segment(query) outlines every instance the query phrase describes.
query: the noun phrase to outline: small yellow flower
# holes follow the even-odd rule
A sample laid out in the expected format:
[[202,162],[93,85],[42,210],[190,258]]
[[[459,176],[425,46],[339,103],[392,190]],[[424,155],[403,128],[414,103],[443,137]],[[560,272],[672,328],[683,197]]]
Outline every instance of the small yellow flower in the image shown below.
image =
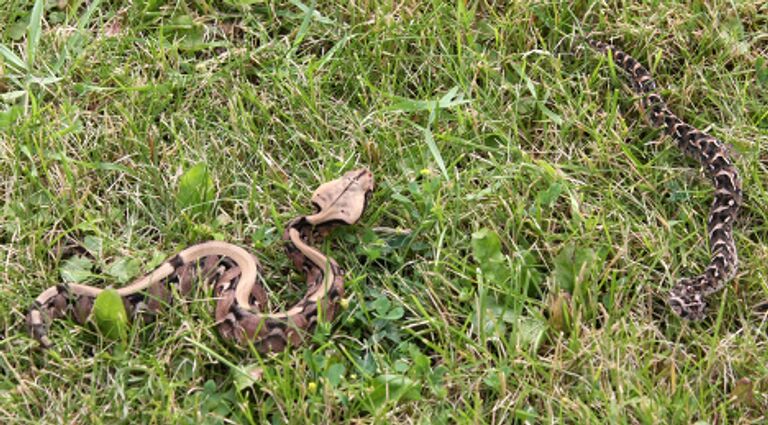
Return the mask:
[[425,177],[429,176],[432,174],[431,170],[427,168],[424,168],[420,170],[420,174]]
[[313,394],[317,392],[317,388],[318,386],[316,382],[309,382],[307,386],[308,392],[311,394]]
[[346,310],[349,308],[349,304],[350,304],[349,298],[342,298],[339,303],[340,307],[344,310]]

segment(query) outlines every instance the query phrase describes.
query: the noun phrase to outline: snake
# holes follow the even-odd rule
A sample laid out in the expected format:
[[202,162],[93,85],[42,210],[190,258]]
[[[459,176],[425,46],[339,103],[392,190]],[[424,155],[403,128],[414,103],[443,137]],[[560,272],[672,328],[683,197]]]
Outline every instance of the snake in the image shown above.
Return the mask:
[[611,56],[614,63],[628,75],[632,89],[641,99],[642,108],[648,113],[651,122],[655,127],[660,128],[675,141],[680,150],[687,156],[697,160],[714,187],[714,195],[707,220],[707,228],[710,252],[710,261],[701,274],[693,277],[682,277],[669,291],[667,303],[674,313],[684,319],[701,320],[706,316],[707,298],[721,290],[735,276],[738,266],[738,259],[733,227],[743,200],[742,185],[738,170],[730,156],[728,147],[720,140],[684,121],[672,112],[658,92],[656,84],[649,71],[637,60],[625,52],[609,44],[586,36],[584,41],[597,51]]
[[[131,318],[143,317],[152,321],[162,307],[172,303],[174,295],[184,296],[192,291],[196,282],[212,285],[216,304],[214,314],[216,328],[222,337],[240,344],[254,347],[261,353],[279,352],[301,344],[319,321],[332,321],[339,311],[344,294],[344,272],[333,258],[325,255],[310,244],[328,235],[333,228],[340,225],[353,225],[362,215],[374,190],[374,176],[368,169],[359,169],[346,173],[338,179],[321,184],[312,195],[311,201],[317,211],[313,214],[296,217],[288,222],[282,237],[287,254],[296,269],[303,272],[306,278],[307,291],[303,298],[285,312],[267,313],[267,292],[261,284],[262,268],[256,256],[247,249],[231,243],[214,240],[193,245],[179,252],[149,273],[116,290]],[[80,325],[88,322],[95,300],[104,289],[77,283],[62,283],[46,289],[34,300],[26,315],[27,330],[44,350],[52,347],[49,331],[51,321],[71,313]]]

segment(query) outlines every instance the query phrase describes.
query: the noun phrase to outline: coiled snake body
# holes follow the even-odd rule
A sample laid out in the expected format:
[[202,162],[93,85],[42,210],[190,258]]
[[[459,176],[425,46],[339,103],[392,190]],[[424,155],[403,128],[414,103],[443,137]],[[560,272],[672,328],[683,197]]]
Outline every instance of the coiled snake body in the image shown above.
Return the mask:
[[670,290],[668,304],[675,313],[685,319],[696,320],[703,318],[706,310],[706,297],[720,290],[736,273],[738,260],[732,228],[742,201],[742,193],[741,182],[737,168],[729,157],[726,146],[718,139],[686,123],[669,110],[666,103],[657,92],[656,85],[647,69],[631,56],[608,44],[588,38],[586,42],[595,49],[603,53],[610,53],[615,63],[629,75],[633,90],[642,96],[642,105],[649,113],[652,124],[663,128],[668,135],[675,139],[679,147],[685,154],[698,160],[714,186],[714,197],[707,222],[711,259],[703,274],[690,278],[683,278]]
[[[363,213],[374,186],[373,175],[366,169],[348,172],[341,178],[321,185],[313,194],[312,201],[319,211],[315,214],[296,218],[288,224],[283,239],[287,241],[287,252],[295,267],[305,273],[308,290],[305,296],[294,306],[285,312],[268,314],[262,312],[267,306],[267,293],[258,281],[261,267],[255,256],[241,247],[226,242],[209,241],[185,249],[150,273],[117,290],[131,317],[141,313],[149,318],[170,300],[174,290],[184,295],[190,292],[196,279],[214,283],[213,292],[217,300],[215,311],[216,326],[223,338],[234,339],[243,344],[253,344],[260,352],[274,352],[283,350],[288,345],[297,346],[319,319],[331,321],[338,310],[338,303],[344,292],[342,272],[335,260],[324,255],[308,243],[315,235],[324,236],[335,226],[342,224],[354,224]],[[50,319],[61,317],[71,310],[79,323],[86,323],[95,299],[102,290],[91,286],[76,284],[63,284],[49,288],[37,297],[27,314],[28,331],[44,348],[52,345],[47,333]]]

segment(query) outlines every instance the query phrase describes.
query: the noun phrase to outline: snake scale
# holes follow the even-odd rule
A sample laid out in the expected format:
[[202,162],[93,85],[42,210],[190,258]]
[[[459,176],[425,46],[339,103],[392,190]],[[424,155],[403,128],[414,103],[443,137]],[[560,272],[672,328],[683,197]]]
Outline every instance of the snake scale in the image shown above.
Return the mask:
[[[130,316],[135,317],[139,315],[152,319],[162,306],[172,302],[173,293],[188,294],[197,280],[213,284],[213,293],[217,300],[215,310],[215,323],[221,335],[245,345],[251,344],[261,352],[278,352],[289,346],[298,346],[319,320],[331,321],[339,310],[339,301],[344,295],[343,274],[336,261],[309,245],[316,237],[325,237],[333,227],[342,224],[354,224],[364,212],[374,187],[373,174],[365,168],[346,173],[339,179],[321,185],[312,195],[312,202],[318,210],[315,214],[295,218],[287,225],[283,238],[286,242],[286,250],[295,267],[305,273],[308,292],[296,305],[284,312],[268,314],[263,312],[267,305],[267,293],[259,282],[261,267],[255,256],[244,248],[222,241],[211,241],[194,245],[180,252],[148,274],[117,290]],[[70,312],[81,325],[87,321],[95,299],[103,289],[80,284],[61,284],[47,289],[37,297],[27,314],[27,325],[30,333],[44,348],[53,345],[48,336],[49,322]]]
[[611,55],[615,63],[629,75],[633,91],[642,97],[642,106],[649,113],[652,124],[660,127],[677,142],[678,147],[688,156],[697,159],[714,186],[714,199],[711,206],[707,222],[711,260],[702,274],[689,278],[682,278],[671,290],[668,297],[668,304],[675,313],[685,319],[698,320],[704,317],[707,304],[706,298],[724,287],[727,282],[733,278],[737,270],[738,260],[733,231],[733,225],[742,202],[742,186],[738,171],[728,154],[728,150],[723,142],[685,122],[669,110],[666,103],[657,91],[657,87],[648,70],[638,61],[626,53],[604,42],[589,38],[585,41],[597,51]]

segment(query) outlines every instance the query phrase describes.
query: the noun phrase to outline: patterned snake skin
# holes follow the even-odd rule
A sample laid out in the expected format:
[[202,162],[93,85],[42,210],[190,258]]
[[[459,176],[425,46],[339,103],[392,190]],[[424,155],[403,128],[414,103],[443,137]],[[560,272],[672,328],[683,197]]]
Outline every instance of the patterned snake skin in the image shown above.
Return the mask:
[[[305,273],[308,290],[306,294],[296,305],[284,312],[266,313],[267,293],[259,282],[261,268],[255,256],[241,247],[221,241],[209,241],[186,248],[148,274],[117,290],[129,314],[133,317],[142,317],[151,320],[163,306],[172,303],[174,293],[188,295],[197,280],[212,284],[216,302],[215,325],[222,336],[245,345],[251,345],[261,352],[278,352],[289,346],[298,346],[319,320],[331,321],[339,310],[339,302],[344,295],[343,272],[336,262],[308,244],[317,236],[325,236],[334,226],[354,224],[363,213],[374,188],[374,177],[366,168],[349,172],[340,178],[323,184],[313,193],[312,202],[318,211],[314,214],[295,218],[285,227],[286,252],[296,268]],[[72,313],[80,324],[87,322],[97,296],[103,291],[99,288],[75,283],[50,287],[38,296],[26,314],[29,333],[46,349],[52,345],[48,331],[51,320]]]
[[677,141],[678,147],[687,155],[698,160],[714,186],[714,198],[707,221],[711,259],[709,264],[701,275],[695,277],[682,279],[670,290],[668,303],[674,312],[683,318],[691,320],[698,320],[704,317],[707,304],[706,297],[722,289],[725,285],[736,273],[738,261],[733,232],[733,225],[742,201],[742,193],[741,182],[737,168],[729,157],[726,146],[718,139],[686,123],[669,110],[666,103],[656,91],[656,85],[647,69],[635,59],[624,52],[606,43],[587,38],[586,42],[599,52],[611,54],[613,61],[629,75],[633,91],[642,96],[642,104],[645,110],[649,112],[652,123]]

